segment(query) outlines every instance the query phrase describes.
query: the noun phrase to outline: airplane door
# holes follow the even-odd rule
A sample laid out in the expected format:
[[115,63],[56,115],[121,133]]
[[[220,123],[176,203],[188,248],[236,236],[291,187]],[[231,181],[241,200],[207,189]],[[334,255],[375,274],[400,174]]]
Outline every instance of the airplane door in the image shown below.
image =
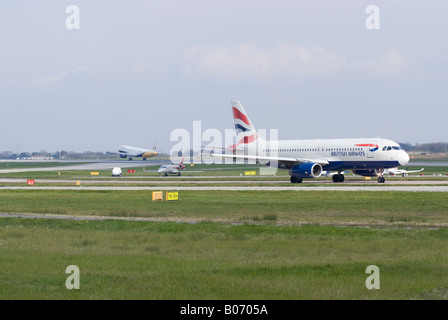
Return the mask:
[[367,158],[374,158],[374,152],[370,151],[370,148],[367,152]]

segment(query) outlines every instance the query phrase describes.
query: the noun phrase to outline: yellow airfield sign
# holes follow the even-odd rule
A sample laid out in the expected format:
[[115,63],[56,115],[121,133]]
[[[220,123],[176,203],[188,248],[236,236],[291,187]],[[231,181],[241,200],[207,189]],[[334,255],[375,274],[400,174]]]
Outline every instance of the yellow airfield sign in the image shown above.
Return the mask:
[[166,195],[166,201],[169,201],[178,200],[178,192],[167,192]]
[[161,191],[156,191],[152,192],[152,200],[155,201],[162,201],[163,199],[163,192]]
[[[166,192],[165,199],[167,201],[171,201],[178,200],[178,192]],[[155,201],[163,201],[163,192],[161,191],[153,191],[152,194],[152,200]]]

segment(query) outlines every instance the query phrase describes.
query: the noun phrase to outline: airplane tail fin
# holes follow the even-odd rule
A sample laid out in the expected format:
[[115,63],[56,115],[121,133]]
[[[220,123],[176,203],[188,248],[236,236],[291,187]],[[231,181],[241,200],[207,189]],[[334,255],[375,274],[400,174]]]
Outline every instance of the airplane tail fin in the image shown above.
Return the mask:
[[237,137],[237,144],[230,146],[235,149],[242,144],[246,145],[256,141],[259,139],[258,133],[249,118],[246,112],[243,107],[239,101],[231,101],[235,129]]
[[183,156],[181,161],[182,162],[180,162],[178,167],[180,168],[178,169],[185,169],[185,165],[183,164],[184,158]]

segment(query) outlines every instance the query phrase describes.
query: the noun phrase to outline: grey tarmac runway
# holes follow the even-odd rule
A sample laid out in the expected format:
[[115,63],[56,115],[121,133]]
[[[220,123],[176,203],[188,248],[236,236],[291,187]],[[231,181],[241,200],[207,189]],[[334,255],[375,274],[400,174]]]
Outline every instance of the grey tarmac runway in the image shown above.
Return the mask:
[[[115,167],[127,168],[132,167],[136,167],[157,166],[172,163],[167,160],[158,160],[136,161],[137,160],[129,161],[122,161],[94,161],[83,163],[78,163],[83,161],[59,161],[56,163],[64,163],[65,165],[50,167],[17,168],[15,169],[1,169],[0,173],[8,173],[29,172],[52,171],[79,170],[104,170],[111,169]],[[39,161],[23,160],[20,162],[29,162],[38,163]],[[72,162],[77,162],[71,166],[66,164]],[[52,161],[43,161],[43,160],[39,162],[47,163]]]
[[[0,173],[34,172],[43,171],[53,171],[76,170],[105,170],[117,167],[125,168],[134,167],[159,166],[165,164],[170,164],[171,160],[157,159],[149,159],[145,161],[141,160],[135,160],[131,161],[127,160],[92,160],[94,161],[82,160],[78,161],[74,160],[63,160],[59,161],[45,160],[0,160],[0,162],[16,162],[31,163],[29,162],[37,163],[41,162],[42,163],[62,163],[65,165],[51,167],[35,168],[0,169]],[[411,162],[407,166],[448,166],[448,162]],[[71,163],[72,161],[74,165],[67,165],[67,163]]]
[[71,187],[59,186],[29,186],[25,187],[7,186],[0,186],[0,190],[82,190],[86,191],[89,190],[93,191],[110,190],[136,191],[137,190],[160,191],[168,190],[172,191],[177,190],[179,191],[184,190],[211,191],[209,190],[220,191],[277,191],[393,191],[416,192],[448,192],[448,185],[444,186],[421,185],[407,186],[389,186],[385,185],[377,186],[361,186],[357,185],[349,186],[293,186],[289,187],[273,186],[246,186],[242,187],[228,186],[168,186],[141,187],[129,186],[115,186],[111,187],[103,186],[91,186],[87,187],[80,185],[82,186]]
[[[195,179],[187,180],[179,180],[179,177],[138,177],[126,178],[123,177],[119,178],[113,178],[105,180],[82,180],[80,179],[76,180],[34,179],[36,184],[76,184],[76,181],[81,182],[81,185],[108,184],[176,184],[261,184],[271,185],[282,184],[290,184],[286,176],[283,181],[255,180],[237,179],[221,180],[199,180]],[[330,180],[306,180],[300,185],[295,186],[299,187],[310,184],[317,185],[331,185],[336,187],[358,185],[379,185],[375,180],[346,181],[344,184],[336,184]],[[385,185],[448,185],[448,178],[444,180],[407,180],[403,181],[397,180],[391,180],[386,182]],[[0,178],[0,183],[26,184],[27,179],[17,178]],[[214,176],[197,176],[196,178],[240,178],[242,177],[226,176],[218,177]],[[135,178],[145,178],[145,180],[135,180]]]

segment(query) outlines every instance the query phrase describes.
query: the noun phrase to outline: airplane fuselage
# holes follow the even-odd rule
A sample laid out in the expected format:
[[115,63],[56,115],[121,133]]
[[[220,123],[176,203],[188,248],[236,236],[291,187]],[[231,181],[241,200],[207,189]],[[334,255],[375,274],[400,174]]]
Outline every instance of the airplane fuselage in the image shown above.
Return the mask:
[[179,169],[182,169],[178,166],[180,165],[162,165],[158,170],[158,172],[161,176],[162,174],[166,176],[166,175],[171,174],[180,175]]
[[148,158],[155,156],[158,154],[155,150],[152,150],[135,147],[123,145],[119,147],[119,151],[118,151],[121,158],[129,158],[129,160],[132,160],[132,158],[137,157],[142,157],[145,161],[147,157]]
[[[332,171],[337,171],[363,169],[383,169],[406,165],[409,160],[409,156],[396,142],[386,139],[360,138],[362,139],[326,139],[296,140],[260,141],[255,145],[249,146],[249,154],[255,152],[269,156],[304,159],[326,159],[329,164],[322,164],[323,170]],[[292,164],[282,161],[278,161],[278,168],[288,168]],[[236,154],[244,154],[243,149],[236,148]],[[262,164],[268,164],[270,161],[263,161]],[[387,150],[389,146],[391,150]]]
[[[225,149],[233,154],[221,154],[219,157],[250,160],[273,167],[288,169],[292,183],[301,183],[303,179],[320,177],[325,172],[326,176],[331,175],[334,182],[344,182],[343,170],[351,170],[356,174],[364,176],[378,176],[378,183],[385,183],[383,173],[385,169],[406,165],[409,161],[409,156],[396,142],[387,139],[373,138],[339,139],[286,140],[265,140],[260,137],[244,109],[239,101],[232,101],[232,108],[236,137],[236,143]],[[337,175],[330,172],[336,171]]]

